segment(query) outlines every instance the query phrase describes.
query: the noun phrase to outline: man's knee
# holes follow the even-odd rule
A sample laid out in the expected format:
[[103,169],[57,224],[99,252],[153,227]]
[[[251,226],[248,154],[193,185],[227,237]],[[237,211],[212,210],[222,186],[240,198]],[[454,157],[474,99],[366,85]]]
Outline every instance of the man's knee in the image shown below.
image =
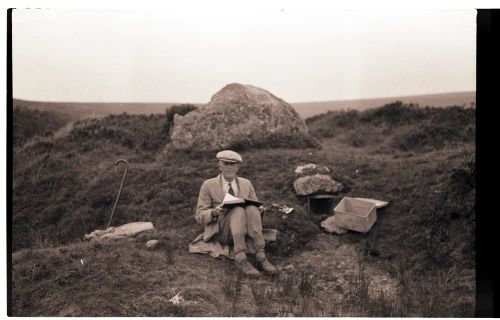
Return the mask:
[[246,220],[245,211],[244,207],[238,206],[233,208],[228,213],[231,220],[235,219],[240,220]]
[[250,225],[256,225],[260,226],[261,224],[261,215],[260,211],[257,207],[253,206],[247,206],[246,209],[247,223]]
[[247,234],[247,221],[246,212],[244,208],[240,207],[235,207],[228,213],[229,215],[230,223],[230,227],[233,234]]
[[248,234],[252,237],[254,238],[260,236],[262,233],[262,229],[260,212],[258,208],[254,206],[247,206],[246,208],[247,220],[247,226]]
[[247,216],[248,214],[251,217],[260,217],[260,211],[256,206],[250,205],[246,207]]

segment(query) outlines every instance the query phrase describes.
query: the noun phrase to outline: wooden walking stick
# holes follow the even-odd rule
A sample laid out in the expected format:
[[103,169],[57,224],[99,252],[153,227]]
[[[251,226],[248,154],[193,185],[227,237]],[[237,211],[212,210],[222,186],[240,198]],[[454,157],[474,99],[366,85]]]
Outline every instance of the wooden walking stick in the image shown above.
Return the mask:
[[106,229],[110,227],[110,224],[116,207],[122,190],[124,182],[128,169],[128,162],[124,159],[120,159],[115,162],[115,171],[118,164],[122,163],[122,162],[126,164],[125,170],[123,175],[119,190],[113,207],[112,212],[107,225]]

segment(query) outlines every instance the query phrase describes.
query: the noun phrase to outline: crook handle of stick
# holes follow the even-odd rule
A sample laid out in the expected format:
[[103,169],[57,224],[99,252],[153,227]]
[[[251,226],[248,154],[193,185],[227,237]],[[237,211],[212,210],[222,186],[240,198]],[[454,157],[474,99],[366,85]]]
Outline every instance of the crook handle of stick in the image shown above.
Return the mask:
[[106,229],[110,227],[111,221],[119,199],[123,186],[124,182],[128,169],[128,162],[124,159],[120,159],[115,162],[115,169],[116,171],[116,167],[121,163],[125,163],[126,166],[125,169],[120,186],[112,211],[110,218],[107,225]]

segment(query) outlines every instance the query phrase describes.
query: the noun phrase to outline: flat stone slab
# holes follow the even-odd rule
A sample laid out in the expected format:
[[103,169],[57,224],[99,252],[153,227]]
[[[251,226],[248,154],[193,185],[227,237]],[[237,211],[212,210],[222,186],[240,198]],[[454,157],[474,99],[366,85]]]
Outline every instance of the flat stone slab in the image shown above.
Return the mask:
[[296,176],[301,176],[317,174],[329,174],[331,171],[327,166],[314,164],[315,163],[308,163],[308,164],[296,167],[295,172]]
[[115,227],[110,227],[105,230],[95,230],[89,234],[85,234],[83,239],[87,240],[114,239],[121,239],[135,236],[138,234],[149,231],[155,231],[153,224],[150,222],[134,222]]

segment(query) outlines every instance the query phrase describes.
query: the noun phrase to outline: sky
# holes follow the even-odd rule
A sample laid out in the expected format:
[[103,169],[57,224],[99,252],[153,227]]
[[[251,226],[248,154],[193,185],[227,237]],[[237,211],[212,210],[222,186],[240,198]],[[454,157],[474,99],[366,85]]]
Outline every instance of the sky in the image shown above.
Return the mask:
[[13,81],[15,98],[49,101],[122,102],[182,102],[205,103],[219,90],[227,84],[235,82],[261,87],[290,103],[297,102],[356,99],[475,90],[476,36],[476,11],[472,9],[452,10],[348,10],[309,5],[268,5],[264,3],[233,6],[229,2],[224,5],[180,6],[157,9],[15,9],[13,15]]

